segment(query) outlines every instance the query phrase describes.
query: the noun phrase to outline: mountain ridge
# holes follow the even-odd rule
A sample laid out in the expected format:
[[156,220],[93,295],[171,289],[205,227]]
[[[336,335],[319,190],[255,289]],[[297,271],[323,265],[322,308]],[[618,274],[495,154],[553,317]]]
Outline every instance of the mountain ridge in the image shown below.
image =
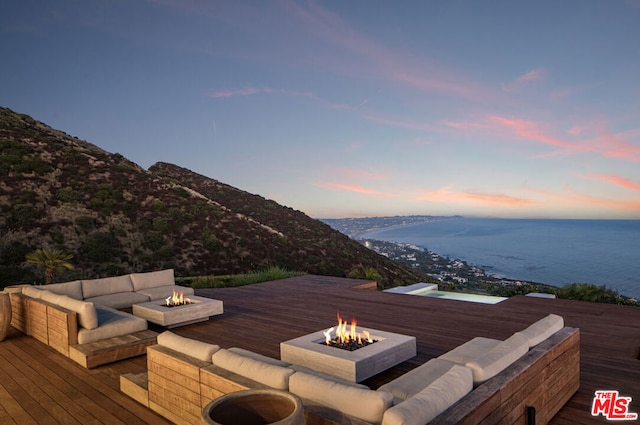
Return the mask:
[[112,154],[97,146],[50,127],[28,116],[0,107],[0,282],[0,286],[40,280],[41,276],[33,266],[25,263],[24,255],[38,248],[59,247],[74,255],[76,270],[59,277],[65,279],[105,276],[170,267],[175,269],[177,276],[245,273],[272,266],[318,274],[342,276],[358,270],[374,269],[378,273],[381,286],[386,287],[419,281],[423,276],[420,272],[394,262],[370,250],[324,223],[293,209],[167,162],[158,162],[146,170],[118,153]]

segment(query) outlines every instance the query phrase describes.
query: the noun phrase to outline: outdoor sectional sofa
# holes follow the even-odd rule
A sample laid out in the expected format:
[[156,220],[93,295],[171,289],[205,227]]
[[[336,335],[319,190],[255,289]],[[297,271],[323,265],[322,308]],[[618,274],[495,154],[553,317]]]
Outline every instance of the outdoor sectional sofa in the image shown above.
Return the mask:
[[238,348],[225,349],[215,345],[182,337],[168,331],[158,336],[158,344],[147,347],[147,372],[121,376],[121,390],[139,402],[178,424],[201,424],[201,412],[208,403],[225,394],[246,389],[272,388],[291,392],[302,399],[308,424],[394,425],[547,423],[579,388],[579,329],[565,327],[561,316],[549,315],[504,341],[485,338],[476,338],[412,370],[375,390],[318,372]]
[[11,292],[12,316],[12,326],[50,346],[80,364],[88,368],[146,353],[146,347],[155,343],[157,333],[147,330],[147,320],[118,309],[129,309],[135,304],[166,298],[171,295],[174,290],[189,295],[193,295],[193,289],[175,285],[173,269],[152,272],[132,274],[107,278],[84,280],[38,286],[23,286],[21,292]]

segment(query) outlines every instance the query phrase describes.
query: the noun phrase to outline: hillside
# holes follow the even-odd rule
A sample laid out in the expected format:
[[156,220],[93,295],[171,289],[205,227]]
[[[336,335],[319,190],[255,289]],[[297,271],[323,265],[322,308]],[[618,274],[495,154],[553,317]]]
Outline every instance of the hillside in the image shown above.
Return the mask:
[[242,273],[275,266],[317,274],[344,275],[358,268],[374,268],[381,276],[383,286],[418,281],[421,277],[418,272],[389,260],[303,213],[168,163],[158,163],[146,170],[117,153],[111,154],[94,145],[51,128],[23,114],[0,107],[0,287],[11,284],[41,280],[41,273],[25,262],[24,255],[38,248],[60,247],[72,255],[76,270],[67,273],[59,279],[105,276],[174,267],[178,276]]

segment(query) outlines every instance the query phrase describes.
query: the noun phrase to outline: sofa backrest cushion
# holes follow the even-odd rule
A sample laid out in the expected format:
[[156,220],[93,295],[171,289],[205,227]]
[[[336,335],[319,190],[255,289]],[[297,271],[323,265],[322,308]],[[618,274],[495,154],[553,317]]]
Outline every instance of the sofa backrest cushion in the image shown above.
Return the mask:
[[383,416],[382,425],[424,425],[449,408],[473,389],[473,377],[472,372],[469,368],[459,365],[454,365],[451,369],[413,396],[385,411]]
[[437,379],[450,371],[457,363],[438,358],[432,358],[432,359],[391,381],[379,387],[378,390],[383,390],[393,394],[396,403],[408,399],[421,391]]
[[285,367],[289,367],[290,365],[289,363],[270,357],[248,350],[237,347],[228,348],[228,351],[247,357],[267,363],[274,365]]
[[41,290],[41,292],[40,299],[49,303],[56,305],[58,305],[59,302],[63,295],[56,294],[50,291],[46,290]]
[[267,363],[238,354],[229,351],[225,349],[221,349],[212,355],[212,363],[217,366],[260,383],[276,389],[285,390],[289,389],[289,378],[294,372],[292,369]]
[[175,284],[174,275],[174,269],[167,269],[165,270],[143,273],[134,273],[130,275],[134,290],[135,291],[164,286],[172,286]]
[[98,327],[98,317],[94,303],[79,300],[63,295],[58,299],[57,305],[77,313],[78,322],[80,326],[86,329],[94,329]]
[[82,285],[81,280],[77,280],[69,282],[52,284],[46,285],[46,289],[54,293],[62,295],[66,295],[72,298],[79,300],[83,300]]
[[379,424],[382,420],[384,412],[393,405],[393,395],[385,391],[376,391],[343,384],[318,376],[301,372],[296,372],[289,378],[289,391],[302,398],[333,409],[371,423]]
[[27,296],[32,298],[39,299],[41,298],[43,290],[36,288],[38,287],[32,286],[26,286],[22,288],[22,293]]
[[560,315],[550,314],[549,315],[539,320],[531,325],[527,328],[519,332],[522,335],[527,338],[530,348],[545,340],[564,327],[564,320]]
[[528,352],[529,347],[527,338],[519,333],[516,333],[479,358],[467,362],[466,366],[472,369],[474,385],[479,385],[499,373]]
[[85,280],[82,280],[82,286],[83,298],[88,298],[115,293],[128,292],[133,292],[133,286],[129,275],[124,275],[122,276]]
[[212,359],[212,355],[221,348],[217,345],[211,344],[178,335],[170,331],[165,331],[157,336],[157,341],[159,345],[166,347],[199,360],[211,363]]

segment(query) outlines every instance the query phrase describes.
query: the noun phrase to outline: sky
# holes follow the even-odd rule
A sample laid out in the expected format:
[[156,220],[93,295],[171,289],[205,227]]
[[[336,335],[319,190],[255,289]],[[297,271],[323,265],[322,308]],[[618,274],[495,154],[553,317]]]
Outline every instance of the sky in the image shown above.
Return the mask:
[[319,218],[407,215],[454,215],[498,217],[640,219],[640,0],[543,0],[305,1],[284,0],[264,1],[171,0],[35,1],[0,1],[0,105],[34,118],[113,153],[119,153],[146,168],[159,161],[169,162]]

